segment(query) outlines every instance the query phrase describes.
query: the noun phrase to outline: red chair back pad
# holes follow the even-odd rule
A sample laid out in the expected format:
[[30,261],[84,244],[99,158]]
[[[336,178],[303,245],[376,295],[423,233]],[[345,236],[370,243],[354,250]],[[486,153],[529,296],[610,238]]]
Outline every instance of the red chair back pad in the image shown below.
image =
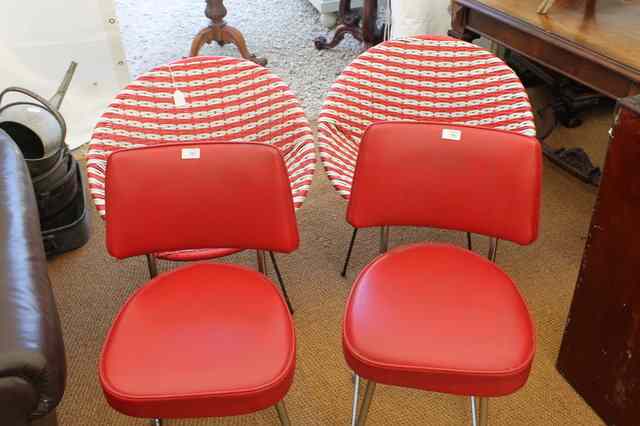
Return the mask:
[[[259,249],[290,252],[297,248],[299,239],[290,186],[284,161],[277,148],[263,144],[207,143],[198,144],[180,143],[129,149],[116,152],[109,156],[106,179],[107,229],[107,248],[113,257],[122,258],[155,252],[205,248],[232,247],[243,249]],[[199,149],[199,159],[181,159],[189,148]]]
[[[491,236],[527,245],[536,239],[538,231],[541,179],[541,152],[539,144],[535,138],[497,130],[466,126],[411,122],[388,122],[374,124],[368,128],[361,143],[347,215],[348,222],[357,228],[388,225],[409,226],[424,226],[465,231]],[[443,138],[443,129],[461,132],[460,141]]]

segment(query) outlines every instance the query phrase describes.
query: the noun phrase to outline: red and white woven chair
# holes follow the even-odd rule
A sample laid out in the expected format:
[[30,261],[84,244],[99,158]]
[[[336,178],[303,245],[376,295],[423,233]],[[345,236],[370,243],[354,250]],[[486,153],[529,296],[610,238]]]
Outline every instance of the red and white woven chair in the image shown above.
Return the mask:
[[[528,96],[516,74],[499,58],[478,46],[453,38],[437,36],[416,36],[382,43],[367,50],[344,70],[333,85],[325,99],[319,118],[317,143],[324,168],[335,190],[347,201],[350,196],[360,141],[366,129],[373,123],[384,121],[425,121],[494,128],[534,137],[536,132]],[[343,272],[344,277],[358,229],[354,229]]]
[[[282,154],[287,165],[295,207],[301,207],[311,186],[315,163],[315,155],[312,131],[298,100],[285,83],[267,69],[252,62],[234,58],[205,56],[186,59],[158,67],[140,76],[119,93],[98,122],[93,133],[87,157],[90,192],[99,213],[103,218],[107,213],[105,203],[105,179],[108,155],[118,150],[165,143],[213,141],[217,140],[262,143],[276,146]],[[213,247],[205,250],[185,250],[147,255],[151,277],[157,274],[155,258],[176,261],[190,261],[217,258],[241,251],[234,248]],[[270,256],[286,297],[286,293],[274,255],[270,252]]]

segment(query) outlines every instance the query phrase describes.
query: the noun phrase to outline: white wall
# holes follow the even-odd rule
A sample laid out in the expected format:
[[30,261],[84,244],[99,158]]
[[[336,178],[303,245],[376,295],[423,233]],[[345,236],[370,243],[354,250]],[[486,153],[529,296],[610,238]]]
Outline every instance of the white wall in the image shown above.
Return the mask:
[[126,85],[129,77],[115,12],[114,0],[3,0],[0,4],[0,90],[10,86],[22,86],[50,99],[57,88],[69,64],[74,59],[79,65],[61,109],[69,128],[67,142],[70,147],[74,148],[88,141],[95,122],[119,89]]

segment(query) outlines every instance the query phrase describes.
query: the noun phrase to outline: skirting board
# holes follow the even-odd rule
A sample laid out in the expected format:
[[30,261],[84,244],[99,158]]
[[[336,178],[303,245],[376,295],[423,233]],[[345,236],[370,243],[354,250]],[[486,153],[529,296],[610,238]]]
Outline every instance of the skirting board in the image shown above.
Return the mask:
[[[310,0],[314,7],[322,14],[334,13],[339,10],[339,0]],[[352,0],[351,4],[352,8],[358,8],[363,6],[363,0]]]

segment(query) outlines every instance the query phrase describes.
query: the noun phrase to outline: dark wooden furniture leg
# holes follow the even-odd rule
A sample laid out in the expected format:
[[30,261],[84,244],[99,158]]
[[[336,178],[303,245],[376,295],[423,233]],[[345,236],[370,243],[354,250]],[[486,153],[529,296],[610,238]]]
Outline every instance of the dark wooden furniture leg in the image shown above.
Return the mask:
[[230,43],[236,45],[240,52],[242,57],[263,66],[267,65],[267,59],[258,57],[250,52],[247,47],[246,42],[241,32],[235,28],[228,25],[224,19],[227,12],[222,0],[206,0],[207,5],[205,11],[205,15],[212,21],[210,25],[200,31],[193,41],[190,52],[190,56],[198,56],[200,50],[205,43],[209,44],[213,41],[217,42],[220,46]]
[[383,30],[377,26],[378,8],[378,0],[365,0],[363,10],[362,33],[364,42],[368,45],[373,45],[383,41]]
[[362,31],[359,25],[361,17],[358,13],[351,8],[351,0],[340,0],[339,9],[339,17],[340,25],[337,27],[332,40],[329,42],[325,36],[319,36],[314,40],[315,46],[318,50],[334,48],[336,46],[343,40],[346,34],[351,34],[356,39],[363,42]]
[[[362,16],[351,8],[351,0],[341,0],[339,6],[340,24],[337,28],[331,41],[328,41],[326,37],[320,36],[314,40],[315,46],[318,50],[334,48],[343,40],[346,34],[350,34],[359,41],[371,45],[379,43],[382,39],[382,31],[376,26],[378,4],[378,0],[365,0]],[[362,20],[362,27],[359,25]]]
[[610,425],[629,426],[640,424],[640,332],[640,295],[638,257],[640,250],[640,176],[637,171],[640,158],[640,96],[620,100],[615,120],[597,200],[557,364],[558,370],[594,410]]
[[452,2],[451,11],[452,21],[451,25],[452,29],[447,32],[449,36],[469,42],[471,42],[481,36],[471,31],[467,28],[467,15],[470,10],[466,7],[455,2]]

